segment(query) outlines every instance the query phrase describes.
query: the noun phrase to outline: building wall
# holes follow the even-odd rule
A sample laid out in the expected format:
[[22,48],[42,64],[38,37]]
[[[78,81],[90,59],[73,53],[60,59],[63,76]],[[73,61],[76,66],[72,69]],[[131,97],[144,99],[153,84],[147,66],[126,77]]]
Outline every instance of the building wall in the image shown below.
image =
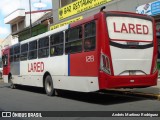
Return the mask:
[[[47,13],[51,11],[47,11],[45,12],[36,12],[31,14],[32,24],[35,22]],[[25,24],[26,26],[24,27],[29,27],[30,25],[30,14],[28,13],[26,13],[25,20]]]
[[[112,0],[112,2],[107,3],[97,7],[81,13],[64,19],[63,20],[59,20],[58,15],[58,11],[60,4],[59,0],[52,0],[53,12],[53,16],[54,16],[53,18],[54,24],[59,23],[66,21],[70,19],[72,19],[79,16],[83,16],[84,18],[88,16],[92,15],[98,12],[99,12],[99,11],[102,6],[106,6],[105,12],[106,11],[119,11],[132,12],[136,12],[136,7],[137,7],[146,3],[148,3],[156,1],[157,0]],[[62,0],[61,2],[63,2]]]
[[2,47],[3,39],[0,39],[0,57],[1,59],[1,55],[2,51],[1,53]]
[[8,46],[12,45],[11,40],[13,39],[12,35],[8,35],[3,41],[1,44],[2,49],[3,49]]

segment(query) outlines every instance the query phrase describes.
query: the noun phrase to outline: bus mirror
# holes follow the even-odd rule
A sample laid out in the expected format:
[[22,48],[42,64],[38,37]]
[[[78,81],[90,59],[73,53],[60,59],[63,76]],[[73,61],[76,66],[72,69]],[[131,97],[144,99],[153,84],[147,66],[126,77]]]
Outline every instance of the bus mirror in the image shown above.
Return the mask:
[[106,10],[106,6],[104,6],[100,8],[100,12],[102,12],[105,8]]

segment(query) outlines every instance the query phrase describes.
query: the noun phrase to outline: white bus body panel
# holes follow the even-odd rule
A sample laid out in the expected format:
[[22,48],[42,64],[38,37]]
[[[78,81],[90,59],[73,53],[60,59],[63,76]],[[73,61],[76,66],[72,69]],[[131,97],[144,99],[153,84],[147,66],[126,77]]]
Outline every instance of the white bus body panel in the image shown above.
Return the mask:
[[[44,76],[45,72],[49,72],[50,73],[52,77],[53,83],[55,89],[60,89],[76,91],[84,92],[88,92],[100,90],[99,89],[98,77],[87,77],[75,76],[77,77],[72,76],[68,76],[68,55],[61,55],[63,56],[59,56],[46,58],[32,60],[22,61],[20,63],[20,75],[13,75],[13,82],[16,84],[26,85],[39,87],[43,87],[43,74]],[[36,63],[39,62],[43,62],[44,64],[44,71],[42,72],[29,72],[30,67],[31,63]]]
[[[114,75],[119,75],[126,70],[131,70],[142,71],[147,74],[150,74],[152,62],[153,52],[153,46],[152,48],[144,49],[128,49],[128,50],[115,47],[111,46],[110,45],[111,53],[112,61],[113,65]],[[128,75],[127,73],[126,75]]]
[[3,77],[4,83],[8,83],[9,82],[8,79],[8,75],[3,75]]
[[71,90],[85,92],[90,92],[99,90],[99,88],[98,77],[81,77],[65,76],[52,76],[54,85],[54,88],[67,90]]

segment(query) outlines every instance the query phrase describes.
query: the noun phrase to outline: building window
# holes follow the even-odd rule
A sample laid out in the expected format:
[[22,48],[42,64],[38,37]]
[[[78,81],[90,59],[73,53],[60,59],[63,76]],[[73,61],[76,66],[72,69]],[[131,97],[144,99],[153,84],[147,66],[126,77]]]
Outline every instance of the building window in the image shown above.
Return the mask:
[[50,56],[54,56],[63,55],[63,47],[64,43],[63,45],[64,39],[64,33],[62,32],[61,32],[51,35],[50,40]]
[[71,3],[77,1],[75,0],[59,0],[60,2],[60,8],[65,6]]
[[21,45],[21,56],[20,57],[21,61],[27,60],[28,56],[28,43]]
[[29,45],[29,53],[28,58],[29,60],[34,59],[38,58],[37,57],[37,40],[30,42]]
[[24,28],[24,24],[25,26],[24,20],[20,21],[18,24],[19,30],[25,29]]
[[15,25],[12,25],[12,33],[16,32],[17,30],[17,24],[13,24]]
[[66,39],[65,48],[65,52],[66,54],[71,53],[75,53],[83,51],[82,50],[82,28],[80,25],[79,27],[73,28],[66,31],[66,35],[65,38],[66,36],[65,41]]
[[96,26],[95,22],[91,22],[86,24],[85,23],[84,30],[85,28],[84,37],[85,37],[84,40],[84,51],[90,51],[95,50],[96,44]]
[[20,57],[20,45],[18,45],[14,47],[14,62],[18,62]]
[[38,44],[39,46],[38,49],[39,47],[38,52],[38,58],[44,58],[49,56],[49,37],[48,36],[40,39],[39,38]]

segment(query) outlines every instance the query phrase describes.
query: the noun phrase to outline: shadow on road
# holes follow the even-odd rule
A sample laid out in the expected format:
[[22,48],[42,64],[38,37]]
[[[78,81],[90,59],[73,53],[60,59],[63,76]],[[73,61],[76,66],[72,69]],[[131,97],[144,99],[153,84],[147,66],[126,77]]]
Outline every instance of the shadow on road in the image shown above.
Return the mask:
[[147,98],[138,97],[127,95],[122,95],[120,94],[107,92],[103,93],[96,92],[92,93],[82,93],[78,92],[64,91],[60,91],[60,93],[59,97],[70,99],[71,99],[79,101],[91,103],[96,104],[108,105],[113,104],[119,104],[128,102],[139,101],[146,99]]
[[[76,92],[70,91],[58,90],[58,97],[60,97],[66,99],[70,99],[78,101],[90,103],[95,104],[108,105],[115,104],[119,104],[128,102],[132,102],[139,101],[147,99],[147,98],[133,96],[131,95],[127,95],[115,93],[113,93],[105,91],[105,93],[93,92],[95,93],[88,93]],[[30,92],[35,93],[44,94],[44,95],[46,94],[43,88],[32,87],[28,86],[18,86],[16,89],[18,90]],[[8,87],[10,86],[5,85],[4,87],[10,89],[12,89]],[[3,87],[1,86],[0,86],[1,89]],[[46,95],[46,97],[50,97],[48,96]],[[53,98],[54,100],[54,95]]]

